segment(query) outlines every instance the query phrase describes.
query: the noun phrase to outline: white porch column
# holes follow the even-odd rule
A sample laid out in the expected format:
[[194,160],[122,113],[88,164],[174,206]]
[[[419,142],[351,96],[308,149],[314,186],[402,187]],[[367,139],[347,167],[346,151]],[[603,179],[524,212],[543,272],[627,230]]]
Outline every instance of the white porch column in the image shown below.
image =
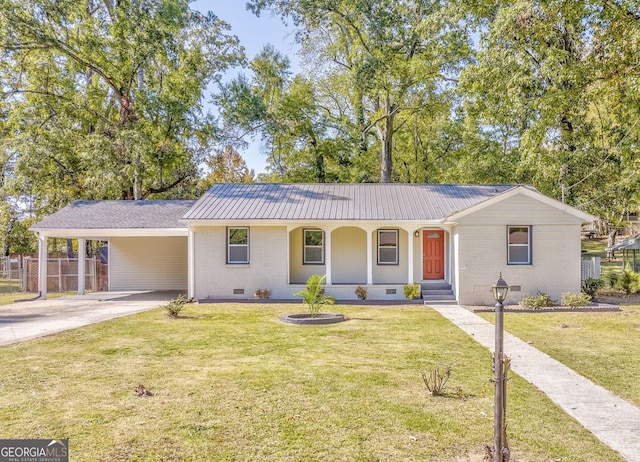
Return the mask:
[[193,228],[190,226],[188,226],[188,277],[187,298],[191,299],[195,297],[195,240]]
[[39,234],[38,237],[38,288],[40,299],[46,300],[47,296],[47,262],[48,256],[47,247],[48,241],[46,236]]
[[331,235],[332,235],[333,228],[325,228],[325,265],[326,277],[325,282],[327,286],[332,286],[332,253],[331,249],[332,245]]
[[408,253],[407,258],[408,270],[407,283],[412,284],[415,282],[414,277],[414,233],[418,230],[411,228],[412,229],[404,228],[408,235]]
[[86,243],[86,239],[78,239],[78,282],[77,295],[85,295],[85,282],[86,274],[85,265]]
[[373,241],[372,236],[375,228],[368,227],[364,229],[367,235],[367,285],[369,286],[373,285]]

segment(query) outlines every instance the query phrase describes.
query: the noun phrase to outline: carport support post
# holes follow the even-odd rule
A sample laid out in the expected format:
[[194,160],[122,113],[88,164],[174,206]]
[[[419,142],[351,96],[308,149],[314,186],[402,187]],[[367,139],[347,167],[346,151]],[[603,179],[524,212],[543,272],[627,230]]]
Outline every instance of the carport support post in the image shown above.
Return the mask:
[[78,285],[77,295],[85,295],[85,263],[86,243],[86,239],[78,239]]
[[47,237],[41,234],[38,234],[38,290],[40,299],[45,300],[47,297],[47,265],[48,255],[47,248],[48,242]]

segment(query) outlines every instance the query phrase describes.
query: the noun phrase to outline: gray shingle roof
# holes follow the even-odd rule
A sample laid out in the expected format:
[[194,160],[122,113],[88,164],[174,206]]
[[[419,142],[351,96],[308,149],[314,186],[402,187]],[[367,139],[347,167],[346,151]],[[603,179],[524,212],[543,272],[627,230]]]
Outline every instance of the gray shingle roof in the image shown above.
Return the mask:
[[378,221],[395,220],[435,220],[442,219],[480,203],[515,187],[514,185],[446,185],[424,184],[284,184],[256,183],[252,184],[216,184],[185,214],[184,220],[374,220]]
[[120,201],[113,200],[111,201],[76,201],[32,226],[33,231],[49,229],[133,229],[186,228],[185,224],[178,220],[194,205],[195,201],[187,200]]

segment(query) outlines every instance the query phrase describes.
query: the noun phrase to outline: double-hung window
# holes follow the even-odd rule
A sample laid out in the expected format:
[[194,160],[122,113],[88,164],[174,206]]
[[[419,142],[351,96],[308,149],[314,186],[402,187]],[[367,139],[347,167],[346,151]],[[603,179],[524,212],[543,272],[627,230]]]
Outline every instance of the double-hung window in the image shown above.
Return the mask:
[[305,229],[303,232],[303,264],[317,264],[319,265],[324,264],[324,231],[317,229]]
[[229,227],[227,230],[227,263],[232,264],[249,264],[249,227]]
[[531,240],[532,234],[530,226],[507,226],[508,244],[508,264],[513,265],[531,265],[532,263]]
[[378,263],[380,265],[398,265],[398,229],[382,229],[377,231]]

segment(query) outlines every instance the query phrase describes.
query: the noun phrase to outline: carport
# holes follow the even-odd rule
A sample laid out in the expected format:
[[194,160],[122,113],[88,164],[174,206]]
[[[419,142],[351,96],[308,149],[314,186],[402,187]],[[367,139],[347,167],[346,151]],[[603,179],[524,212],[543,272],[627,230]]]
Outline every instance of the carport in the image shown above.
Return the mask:
[[38,289],[40,298],[47,299],[47,267],[49,238],[77,239],[78,243],[78,294],[83,295],[85,291],[85,250],[87,240],[107,241],[109,252],[109,291],[136,290],[186,290],[188,277],[188,228],[179,221],[195,201],[175,200],[161,201],[77,201],[47,217],[30,228],[38,237]]

